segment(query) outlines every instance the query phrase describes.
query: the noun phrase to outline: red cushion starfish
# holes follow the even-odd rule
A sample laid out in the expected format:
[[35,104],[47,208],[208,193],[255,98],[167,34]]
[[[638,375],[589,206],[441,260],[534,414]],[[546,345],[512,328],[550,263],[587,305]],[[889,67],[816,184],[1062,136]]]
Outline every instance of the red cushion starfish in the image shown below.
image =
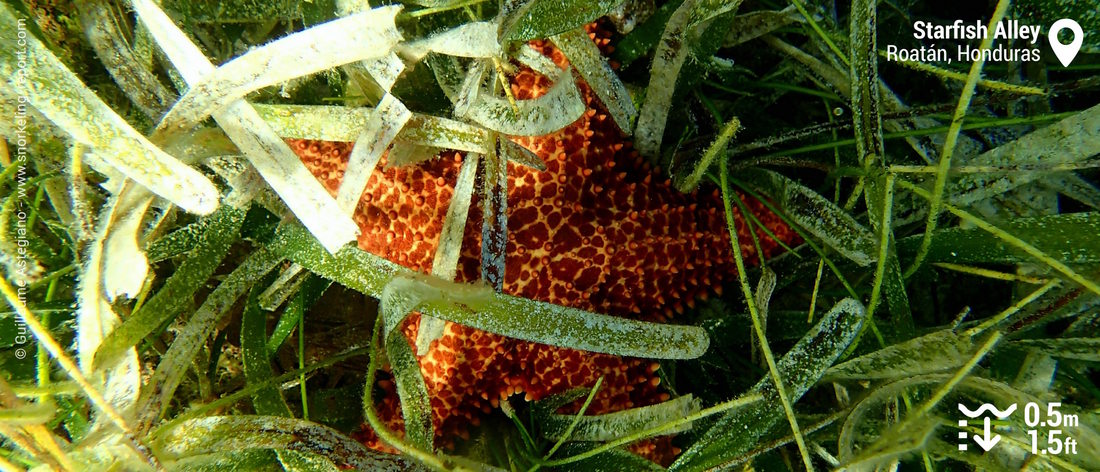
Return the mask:
[[[735,272],[719,193],[681,194],[640,159],[586,85],[579,84],[589,109],[578,121],[551,135],[516,140],[546,161],[546,171],[508,164],[508,235],[504,289],[505,293],[601,313],[663,321],[713,291],[720,292],[722,282]],[[578,387],[591,387],[601,375],[605,382],[586,413],[599,414],[666,401],[670,395],[659,390],[658,363],[516,340],[448,322],[445,332],[420,360],[433,409],[433,421],[438,440],[446,446],[505,398],[521,392],[532,401]],[[361,229],[358,247],[418,271],[429,272],[462,157],[453,153],[421,165],[373,173],[354,216]],[[311,170],[335,195],[352,145],[348,143],[292,140],[288,141]],[[476,204],[466,230],[457,281],[472,282],[479,278],[481,223]],[[512,90],[517,99],[531,99],[547,91],[550,80],[528,69],[512,76]],[[742,197],[745,204],[780,240],[791,241],[798,237],[758,201]],[[666,441],[635,446],[635,451],[665,463],[677,453]],[[389,392],[380,406],[391,427],[402,429],[393,386],[383,385]],[[736,226],[745,256],[754,262],[758,256],[742,218],[738,215]],[[756,231],[766,258],[778,245],[761,230]],[[414,315],[405,332],[411,343],[415,340],[420,317]],[[544,43],[543,50],[564,68],[565,60],[561,53]],[[376,448],[383,445],[368,432],[366,442]]]

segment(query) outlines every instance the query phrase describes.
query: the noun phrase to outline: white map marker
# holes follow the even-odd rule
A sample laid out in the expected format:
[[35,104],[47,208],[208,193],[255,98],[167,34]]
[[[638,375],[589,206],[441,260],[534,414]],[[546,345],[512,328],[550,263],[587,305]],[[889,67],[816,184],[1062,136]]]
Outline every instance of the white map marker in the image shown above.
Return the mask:
[[[1048,39],[1051,47],[1063,66],[1068,67],[1078,52],[1083,42],[1083,38],[1084,34],[1081,27],[1075,20],[1064,18],[1055,22],[1051,27],[1048,34]],[[1063,29],[1069,28],[1073,33],[1073,40],[1068,44],[1062,44],[1058,39],[1058,33]]]

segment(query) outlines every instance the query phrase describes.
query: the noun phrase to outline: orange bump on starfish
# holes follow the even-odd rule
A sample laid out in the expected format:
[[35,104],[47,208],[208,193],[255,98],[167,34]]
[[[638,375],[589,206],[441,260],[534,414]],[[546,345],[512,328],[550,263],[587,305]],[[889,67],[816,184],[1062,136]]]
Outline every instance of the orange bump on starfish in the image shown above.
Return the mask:
[[[640,158],[585,84],[578,83],[589,109],[577,121],[552,135],[515,139],[547,162],[545,172],[508,163],[508,231],[504,291],[509,294],[617,316],[663,321],[712,292],[720,292],[723,281],[735,276],[722,204],[717,191],[683,195]],[[517,340],[448,322],[443,336],[419,360],[431,399],[437,443],[446,445],[467,434],[466,426],[499,405],[499,400],[519,393],[534,401],[576,387],[591,387],[601,375],[605,382],[586,413],[599,414],[666,401],[670,396],[660,390],[656,362],[575,350]],[[417,271],[429,273],[462,156],[448,151],[435,160],[420,165],[374,172],[353,216],[361,230],[359,247]],[[288,140],[308,168],[335,195],[351,148],[351,143]],[[470,283],[480,278],[481,214],[474,204],[464,238],[457,280]],[[524,68],[512,76],[512,90],[517,99],[532,99],[545,92],[551,84],[547,78]],[[798,236],[758,201],[742,196],[745,206],[782,241],[794,241]],[[748,261],[773,254],[779,246],[761,230],[756,230],[764,255],[757,254],[741,215],[736,214],[736,228]],[[404,429],[392,385],[381,384],[386,394],[379,407],[391,428]],[[677,452],[666,439],[635,446],[635,451],[665,463]],[[566,58],[547,43],[533,43],[564,68]],[[404,329],[410,343],[415,339],[420,317],[414,315]],[[368,431],[364,438],[371,447],[387,449]]]

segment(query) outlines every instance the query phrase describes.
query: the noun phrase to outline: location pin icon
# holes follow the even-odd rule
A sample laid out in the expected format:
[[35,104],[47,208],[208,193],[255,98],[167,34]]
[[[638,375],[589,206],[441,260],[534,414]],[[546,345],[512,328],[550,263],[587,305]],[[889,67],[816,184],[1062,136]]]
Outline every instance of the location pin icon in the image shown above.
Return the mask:
[[[1048,34],[1048,39],[1051,47],[1054,52],[1063,66],[1068,67],[1078,52],[1083,42],[1084,36],[1082,29],[1078,23],[1072,19],[1064,18],[1055,22],[1051,27]],[[1070,29],[1073,33],[1073,40],[1068,44],[1062,44],[1058,39],[1058,33],[1063,29]]]

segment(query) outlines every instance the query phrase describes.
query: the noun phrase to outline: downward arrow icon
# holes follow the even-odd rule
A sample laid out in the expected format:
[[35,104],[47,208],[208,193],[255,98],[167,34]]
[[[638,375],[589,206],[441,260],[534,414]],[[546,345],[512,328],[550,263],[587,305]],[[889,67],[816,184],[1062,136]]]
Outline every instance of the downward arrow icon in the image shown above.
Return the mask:
[[989,417],[984,417],[984,436],[973,435],[974,440],[983,450],[988,451],[996,445],[1001,439],[1000,435],[993,435],[991,438],[991,425]]

